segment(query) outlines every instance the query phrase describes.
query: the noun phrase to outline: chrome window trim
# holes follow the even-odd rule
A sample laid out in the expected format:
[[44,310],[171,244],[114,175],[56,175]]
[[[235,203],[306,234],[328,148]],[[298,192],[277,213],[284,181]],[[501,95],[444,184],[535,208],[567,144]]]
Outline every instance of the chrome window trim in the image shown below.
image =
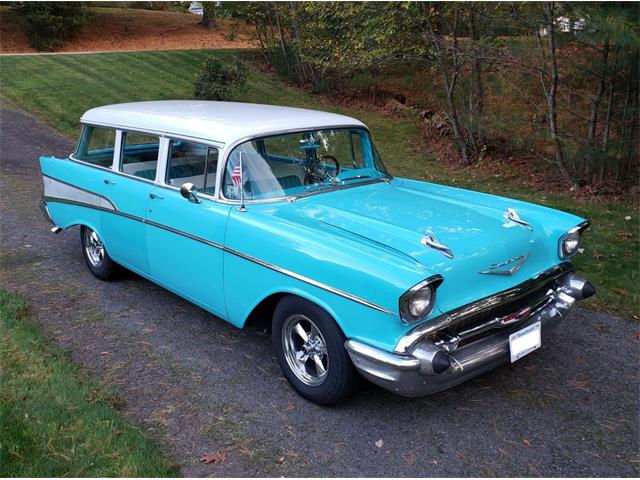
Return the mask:
[[117,210],[112,210],[78,201],[54,197],[45,197],[46,202],[54,202],[69,204],[101,211],[118,215],[171,232],[219,249],[225,252],[244,259],[303,282],[342,297],[383,313],[396,316],[397,314],[370,301],[297,273],[217,243],[175,228],[146,219]]
[[[225,148],[222,160],[219,164],[219,170],[217,184],[216,201],[227,204],[234,205],[238,205],[241,203],[239,199],[230,199],[224,196],[222,187],[223,177],[231,152],[239,145],[245,142],[267,137],[290,134],[312,130],[344,129],[355,128],[364,130],[371,136],[369,128],[364,125],[350,124],[344,124],[342,125],[329,125],[279,130],[243,137],[231,143]],[[387,177],[383,177],[363,182],[355,182],[354,184],[342,185],[299,194],[293,194],[274,197],[266,199],[251,200],[245,199],[244,204],[258,204],[271,203],[285,200],[294,201],[299,198],[316,194],[375,183],[382,181],[388,181],[392,178],[389,174]],[[370,141],[374,149],[373,142],[374,141]]]
[[568,262],[563,262],[532,277],[524,282],[513,287],[462,306],[442,314],[415,327],[399,339],[394,350],[397,353],[405,353],[420,339],[468,316],[481,314],[500,304],[520,298],[536,288],[541,284],[559,277],[573,270],[572,265]]
[[560,259],[567,260],[571,258],[576,254],[578,250],[573,254],[569,256],[565,256],[562,245],[565,239],[570,235],[574,233],[578,233],[580,237],[590,226],[590,220],[585,220],[576,226],[572,228],[566,232],[559,238],[558,243],[558,255]]
[[[86,123],[82,123],[81,126],[82,126],[80,135],[77,140],[74,152],[68,155],[68,158],[73,161],[89,166],[107,171],[112,171],[117,157],[116,157],[119,146],[120,138],[118,129],[114,127],[105,126],[101,125],[97,125]],[[112,161],[110,167],[105,167],[82,160],[75,157],[75,153],[77,153],[81,141],[86,127],[92,127],[113,129],[115,134],[113,152]]]
[[[164,137],[137,130],[128,129],[130,130],[117,129],[120,138],[119,147],[119,153],[117,162],[114,166],[114,171],[130,178],[141,180],[155,185],[158,181],[158,172],[161,159],[163,143]],[[151,180],[136,176],[122,171],[124,150],[126,147],[126,137],[127,133],[135,133],[159,138],[158,139],[158,154],[156,158],[156,170],[154,180]]]
[[[167,183],[166,182],[166,169],[168,165],[169,159],[171,140],[179,140],[191,143],[195,143],[206,146],[216,148],[218,152],[218,158],[220,158],[223,148],[211,143],[198,142],[184,138],[179,138],[178,136],[170,135],[165,136],[166,144],[166,150],[164,160],[164,169],[163,176],[157,180],[157,186],[163,187],[168,189],[180,191],[180,187],[176,187]],[[216,187],[213,195],[207,194],[203,192],[198,194],[198,198],[204,198],[216,202],[216,195],[219,190],[220,186],[218,183],[219,177],[218,171],[220,170],[220,161],[218,161],[215,178],[214,186]]]

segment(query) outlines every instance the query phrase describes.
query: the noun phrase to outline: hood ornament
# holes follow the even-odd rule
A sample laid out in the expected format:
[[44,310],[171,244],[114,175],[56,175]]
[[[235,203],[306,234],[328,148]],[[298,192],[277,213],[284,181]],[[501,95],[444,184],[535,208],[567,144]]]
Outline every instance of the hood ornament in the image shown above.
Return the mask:
[[530,231],[533,231],[533,227],[527,222],[522,219],[514,208],[509,207],[503,214],[503,217],[507,220],[507,224],[502,225],[506,227],[511,226],[508,222],[512,222],[516,224],[520,225]]
[[450,259],[453,259],[454,257],[452,250],[448,247],[438,241],[435,235],[431,230],[427,230],[425,234],[421,239],[420,243],[424,245],[432,248],[441,252],[445,256]]
[[[482,274],[507,275],[512,275],[518,271],[526,261],[529,255],[527,254],[525,255],[519,255],[508,260],[490,265],[488,270],[482,271],[478,273]],[[503,267],[511,267],[507,269],[503,269]]]

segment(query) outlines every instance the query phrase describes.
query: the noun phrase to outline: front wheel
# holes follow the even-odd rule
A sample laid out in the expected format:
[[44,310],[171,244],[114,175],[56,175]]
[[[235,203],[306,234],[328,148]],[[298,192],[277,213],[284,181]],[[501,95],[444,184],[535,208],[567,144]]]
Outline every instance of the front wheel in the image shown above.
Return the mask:
[[92,229],[83,225],[81,228],[81,242],[83,254],[88,267],[94,276],[102,280],[109,280],[113,279],[116,273],[117,265],[111,259],[106,250],[102,241],[96,232]]
[[330,405],[335,404],[349,397],[356,391],[360,379],[344,346],[345,337],[333,318],[324,310],[315,304],[298,297],[289,296],[282,299],[277,306],[273,318],[272,338],[277,359],[288,381],[298,393],[312,402],[322,405]]

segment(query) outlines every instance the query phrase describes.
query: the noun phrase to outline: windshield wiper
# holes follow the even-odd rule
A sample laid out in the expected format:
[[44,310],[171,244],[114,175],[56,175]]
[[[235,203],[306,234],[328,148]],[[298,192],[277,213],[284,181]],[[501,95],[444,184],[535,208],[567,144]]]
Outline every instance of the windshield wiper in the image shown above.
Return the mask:
[[371,176],[367,175],[359,175],[351,177],[345,179],[341,179],[339,180],[343,182],[357,179],[362,179],[371,178]]

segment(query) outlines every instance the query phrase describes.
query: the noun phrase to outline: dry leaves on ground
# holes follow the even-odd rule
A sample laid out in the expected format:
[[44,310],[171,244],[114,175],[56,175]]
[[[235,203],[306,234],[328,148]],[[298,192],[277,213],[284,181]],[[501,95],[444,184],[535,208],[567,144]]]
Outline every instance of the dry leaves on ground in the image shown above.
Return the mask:
[[200,461],[207,464],[214,463],[221,463],[225,461],[226,459],[226,453],[224,452],[217,452],[213,453],[207,453],[203,455],[200,459]]

